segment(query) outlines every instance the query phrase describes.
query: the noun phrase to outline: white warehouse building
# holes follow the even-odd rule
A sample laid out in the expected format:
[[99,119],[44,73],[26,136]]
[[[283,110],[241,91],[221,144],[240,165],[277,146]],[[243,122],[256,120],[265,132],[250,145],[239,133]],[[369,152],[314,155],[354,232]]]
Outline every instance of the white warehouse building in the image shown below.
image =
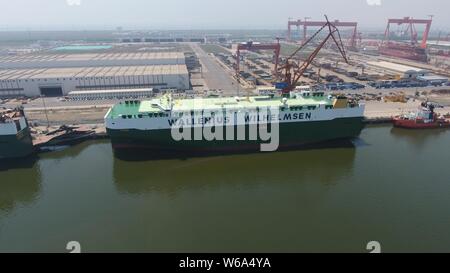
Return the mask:
[[386,72],[389,72],[401,78],[408,79],[426,76],[430,73],[430,71],[416,67],[409,66],[390,62],[384,61],[373,61],[371,62],[367,62],[368,65],[381,69]]
[[173,89],[186,90],[190,88],[189,74],[185,64],[174,64],[172,65],[119,66],[87,67],[45,68],[11,69],[0,69],[0,97],[19,96],[63,96],[72,91],[97,90],[126,89],[153,88],[151,89]]

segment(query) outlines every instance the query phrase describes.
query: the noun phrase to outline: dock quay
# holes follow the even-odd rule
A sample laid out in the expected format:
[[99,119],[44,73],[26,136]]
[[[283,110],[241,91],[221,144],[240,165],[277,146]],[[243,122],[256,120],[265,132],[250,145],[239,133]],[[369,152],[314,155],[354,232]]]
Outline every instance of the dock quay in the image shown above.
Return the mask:
[[102,139],[108,138],[104,124],[84,124],[80,125],[72,125],[50,126],[35,126],[31,128],[34,149],[38,152],[44,152],[52,150],[56,147],[67,146],[72,146],[89,140]]
[[366,124],[387,124],[392,123],[392,117],[383,117],[367,118],[367,117],[362,121]]

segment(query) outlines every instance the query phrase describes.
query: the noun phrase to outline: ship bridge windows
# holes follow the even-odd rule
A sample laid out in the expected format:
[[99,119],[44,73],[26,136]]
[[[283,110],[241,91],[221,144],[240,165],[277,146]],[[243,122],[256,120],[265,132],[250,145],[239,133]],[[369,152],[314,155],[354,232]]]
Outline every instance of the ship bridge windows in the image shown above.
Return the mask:
[[324,92],[313,92],[312,95],[314,97],[323,97],[324,96]]
[[299,111],[303,110],[303,107],[301,106],[294,106],[289,108],[291,109],[289,110],[294,111]]
[[164,117],[168,117],[169,115],[165,113],[148,113],[148,117],[153,118]]
[[325,105],[325,109],[333,109],[333,105]]
[[308,108],[307,106],[308,110],[314,110],[318,107],[316,106],[308,106]]

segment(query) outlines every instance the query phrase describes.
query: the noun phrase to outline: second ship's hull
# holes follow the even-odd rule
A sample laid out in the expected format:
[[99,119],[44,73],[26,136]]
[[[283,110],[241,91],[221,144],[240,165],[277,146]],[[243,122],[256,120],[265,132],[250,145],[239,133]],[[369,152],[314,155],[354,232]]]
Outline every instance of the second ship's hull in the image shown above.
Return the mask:
[[0,159],[19,158],[25,157],[31,155],[33,152],[33,147],[31,135],[28,127],[27,127],[15,135],[0,135]]
[[[116,130],[107,128],[108,135],[110,136],[113,148],[117,150],[134,149],[150,149],[156,152],[176,152],[199,153],[232,152],[241,152],[260,151],[261,144],[270,142],[271,141],[231,140],[222,141],[218,140],[210,141],[202,140],[198,141],[190,140],[175,141],[172,137],[170,129],[152,130]],[[359,135],[364,126],[363,121],[361,117],[353,118],[341,118],[328,121],[320,121],[285,123],[279,123],[279,149],[291,148],[334,140],[354,138]],[[248,136],[248,125],[246,131]],[[234,133],[238,129],[234,128]],[[229,129],[225,127],[224,131]]]
[[426,63],[428,60],[427,54],[425,50],[424,49],[409,45],[401,45],[391,44],[388,46],[384,46],[379,48],[379,51],[382,55],[394,57],[411,60]]
[[422,121],[412,120],[407,119],[395,118],[393,121],[394,127],[408,129],[433,129],[450,128],[450,124],[448,121],[444,121],[438,120],[426,123]]

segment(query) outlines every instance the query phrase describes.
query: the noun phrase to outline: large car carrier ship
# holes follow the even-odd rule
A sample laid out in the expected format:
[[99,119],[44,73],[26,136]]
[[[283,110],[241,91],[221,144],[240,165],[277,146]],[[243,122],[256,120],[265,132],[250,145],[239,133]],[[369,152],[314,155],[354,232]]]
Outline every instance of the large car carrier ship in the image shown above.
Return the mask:
[[[322,92],[301,91],[297,93],[292,91],[290,98],[282,97],[262,96],[241,98],[237,97],[182,99],[175,100],[168,94],[156,99],[145,101],[127,101],[116,104],[108,112],[105,117],[106,128],[109,135],[114,149],[137,148],[149,148],[156,151],[204,152],[226,152],[257,151],[264,142],[261,138],[250,140],[249,135],[249,126],[265,119],[260,117],[269,115],[264,125],[259,122],[259,126],[273,126],[268,124],[278,124],[279,148],[287,148],[294,147],[331,140],[353,138],[358,136],[363,128],[364,105],[350,100],[342,96],[327,96]],[[215,126],[219,123],[223,135],[213,140],[200,139],[194,140],[193,131],[188,138],[179,140],[173,137],[173,128],[181,121],[186,128],[202,128]],[[237,133],[239,126],[244,126],[247,138],[238,140]],[[216,121],[222,119],[218,122],[205,122],[212,117],[216,117]],[[230,131],[234,132],[231,138],[225,135]],[[239,115],[245,117],[240,120]],[[232,120],[225,121],[227,117]]]

